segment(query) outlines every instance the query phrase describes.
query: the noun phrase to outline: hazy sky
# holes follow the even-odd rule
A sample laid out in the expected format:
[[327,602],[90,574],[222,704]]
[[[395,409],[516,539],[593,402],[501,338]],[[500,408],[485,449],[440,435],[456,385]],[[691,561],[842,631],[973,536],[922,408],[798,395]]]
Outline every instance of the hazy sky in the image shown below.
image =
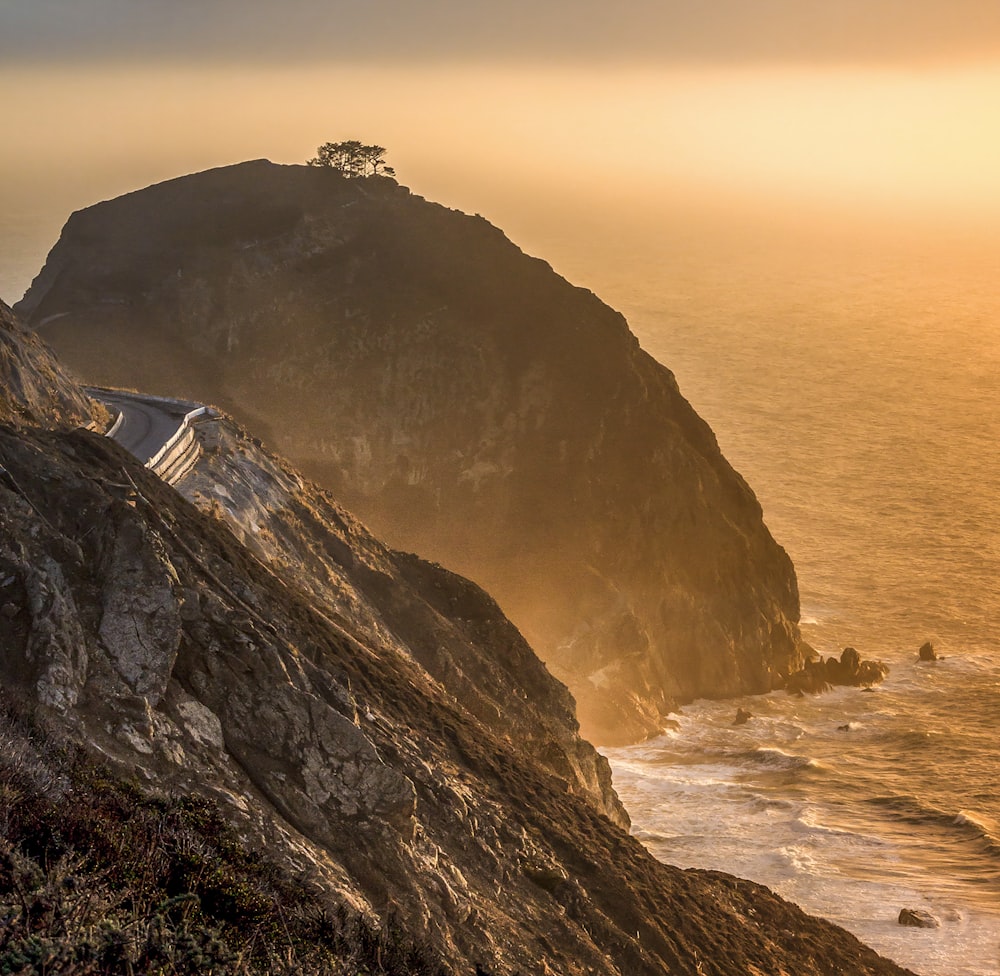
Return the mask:
[[1000,49],[1000,4],[992,0],[618,0],[511,0],[489,4],[453,0],[1,0],[0,60],[24,60],[109,57],[230,58],[238,60],[483,58],[573,60],[596,57],[660,62],[841,62],[934,61],[994,56]]
[[545,253],[557,238],[618,233],[627,213],[652,224],[676,218],[677,206],[699,206],[727,216],[740,206],[801,221],[806,205],[838,214],[934,214],[1000,225],[1000,0],[555,0],[513,0],[489,5],[446,0],[0,0],[0,297],[17,296],[37,269],[70,210],[170,177],[250,158],[303,163],[321,142],[355,138],[384,145],[402,181],[431,199],[487,216],[525,247]]

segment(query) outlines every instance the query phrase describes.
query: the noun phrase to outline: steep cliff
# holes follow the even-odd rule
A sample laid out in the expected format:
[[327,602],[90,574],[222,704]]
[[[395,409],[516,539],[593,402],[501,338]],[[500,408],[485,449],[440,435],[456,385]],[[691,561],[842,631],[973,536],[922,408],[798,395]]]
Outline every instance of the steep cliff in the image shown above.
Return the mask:
[[299,592],[335,626],[368,643],[394,648],[402,656],[414,659],[456,704],[564,779],[567,789],[591,797],[598,810],[626,829],[630,821],[611,785],[610,765],[581,735],[567,687],[555,680],[493,600],[475,584],[416,556],[389,550],[336,502],[224,417],[197,425],[203,448],[200,462],[179,486],[192,503],[223,520],[249,550],[280,574],[293,579]]
[[[441,569],[385,549],[334,504],[224,421],[203,435],[205,451],[186,489],[207,509],[202,512],[112,443],[90,431],[0,425],[0,693],[0,900],[7,920],[0,941],[13,972],[39,961],[37,971],[114,972],[144,971],[138,953],[186,950],[183,972],[220,971],[292,972],[291,934],[338,952],[343,942],[331,920],[351,914],[394,934],[392,943],[420,947],[420,968],[392,964],[378,942],[368,954],[377,973],[605,974],[903,974],[842,930],[806,915],[759,886],[710,872],[680,871],[657,862],[605,814],[621,818],[605,786],[581,774],[594,755],[576,736],[568,700],[485,593]],[[88,778],[66,768],[38,730],[83,747],[102,767]],[[108,894],[114,929],[96,925],[79,947],[66,944],[85,907]],[[315,904],[305,930],[299,906],[286,922],[278,895],[305,889]],[[149,889],[167,896],[147,919],[136,908]],[[268,850],[278,874],[263,872],[244,850]],[[226,521],[238,525],[255,551],[238,541]],[[123,838],[142,840],[137,851],[125,851]],[[25,718],[8,720],[14,701]],[[185,942],[156,937],[177,930]]]
[[17,425],[74,426],[105,420],[108,414],[100,405],[92,402],[67,373],[36,334],[27,330],[18,322],[10,308],[0,301],[0,422]]
[[332,172],[256,161],[175,180],[75,213],[19,309],[88,381],[147,388],[216,402],[272,442],[395,546],[418,552],[476,580],[492,594],[576,697],[585,731],[600,742],[622,742],[655,732],[673,699],[766,691],[801,664],[797,649],[798,594],[791,563],[767,531],[755,495],[722,457],[712,433],[681,396],[671,373],[643,352],[620,315],[523,253],[487,222],[427,202],[387,179],[347,180]]

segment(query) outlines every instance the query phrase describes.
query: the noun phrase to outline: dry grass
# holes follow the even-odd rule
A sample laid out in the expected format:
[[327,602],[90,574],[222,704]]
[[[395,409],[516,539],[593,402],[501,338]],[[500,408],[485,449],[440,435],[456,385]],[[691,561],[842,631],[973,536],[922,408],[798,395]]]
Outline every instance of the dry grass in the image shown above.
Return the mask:
[[444,971],[423,949],[392,924],[377,929],[362,918],[329,909],[259,853],[249,850],[213,803],[199,797],[154,798],[134,784],[116,781],[76,751],[57,746],[36,731],[29,721],[0,704],[0,976],[89,976],[93,974],[247,976],[256,974],[354,976],[436,976]]

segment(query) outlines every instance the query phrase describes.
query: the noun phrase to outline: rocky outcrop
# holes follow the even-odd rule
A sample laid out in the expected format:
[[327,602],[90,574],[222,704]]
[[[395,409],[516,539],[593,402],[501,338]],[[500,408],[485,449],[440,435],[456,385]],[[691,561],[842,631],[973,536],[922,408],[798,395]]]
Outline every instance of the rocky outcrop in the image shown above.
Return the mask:
[[921,645],[918,652],[918,660],[925,662],[940,660],[936,652],[932,643],[929,641]]
[[755,495],[723,458],[711,431],[683,398],[671,373],[643,352],[620,314],[520,251],[486,221],[430,204],[388,179],[346,180],[329,171],[257,161],[168,182],[74,214],[19,308],[90,382],[145,388],[217,403],[267,438],[397,547],[417,552],[476,580],[491,593],[575,696],[585,729],[605,743],[633,740],[657,731],[675,699],[767,691],[802,664],[797,647],[798,595],[791,563],[767,531]]
[[912,909],[904,908],[900,910],[898,918],[898,924],[903,926],[923,928],[936,928],[940,927],[940,921],[929,912],[919,909]]
[[855,648],[847,647],[843,651],[839,660],[833,657],[828,658],[825,662],[821,658],[807,662],[804,668],[790,675],[785,688],[791,693],[802,693],[819,694],[837,685],[868,688],[883,681],[889,672],[889,666],[881,661],[863,660]]

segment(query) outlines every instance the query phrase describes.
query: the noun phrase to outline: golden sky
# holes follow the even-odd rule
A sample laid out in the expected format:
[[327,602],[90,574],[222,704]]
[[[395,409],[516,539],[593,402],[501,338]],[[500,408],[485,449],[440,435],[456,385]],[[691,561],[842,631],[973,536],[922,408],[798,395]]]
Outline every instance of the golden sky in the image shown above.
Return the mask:
[[461,197],[464,205],[477,209],[468,194],[478,187],[486,196],[533,187],[621,194],[700,188],[725,195],[755,193],[789,200],[825,198],[837,205],[896,205],[965,211],[1000,210],[1000,61],[994,63],[920,68],[843,66],[607,67],[476,65],[249,67],[234,65],[19,65],[0,69],[6,137],[0,150],[0,179],[4,184],[86,202],[200,168],[264,156],[279,162],[303,162],[322,141],[356,137],[388,146],[399,176],[425,195]]
[[402,182],[427,197],[489,217],[520,241],[536,233],[549,210],[577,211],[595,202],[647,214],[693,198],[721,211],[738,206],[797,208],[991,222],[1000,219],[1000,2],[981,0],[705,0],[515,2],[483,8],[456,0],[323,0],[211,0],[0,0],[0,212],[26,215],[51,242],[70,210],[173,176],[253,157],[301,163],[324,141],[354,138],[385,145]]

